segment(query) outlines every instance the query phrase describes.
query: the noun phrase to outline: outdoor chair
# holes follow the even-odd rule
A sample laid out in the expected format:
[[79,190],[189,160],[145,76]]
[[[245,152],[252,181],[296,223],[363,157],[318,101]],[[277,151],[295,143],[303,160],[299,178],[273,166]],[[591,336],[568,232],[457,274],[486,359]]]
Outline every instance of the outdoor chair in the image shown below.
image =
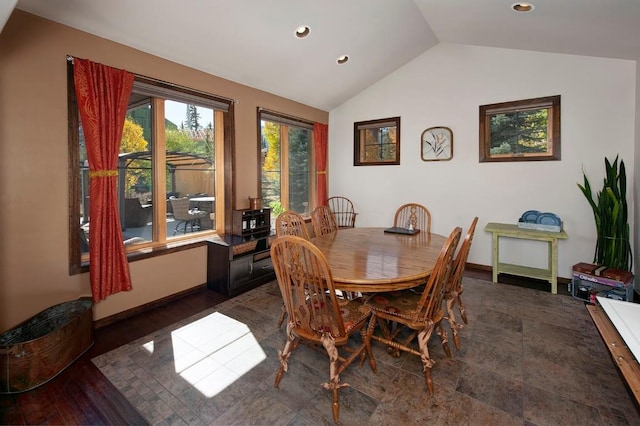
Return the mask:
[[457,350],[460,350],[460,342],[458,334],[458,330],[464,326],[456,322],[454,310],[455,305],[457,304],[462,319],[465,324],[469,324],[461,297],[463,290],[463,286],[462,279],[478,219],[476,216],[472,221],[465,238],[461,243],[457,254],[453,262],[452,269],[447,286],[445,290],[445,300],[447,312],[447,319],[451,328],[454,342]]
[[351,228],[355,227],[355,222],[357,214],[355,211],[353,204],[350,199],[340,196],[329,197],[327,201],[327,205],[334,215],[339,228]]
[[[280,367],[277,371],[274,386],[278,388],[283,375],[287,371],[289,358],[302,341],[325,350],[329,358],[329,381],[322,385],[324,389],[332,391],[333,396],[332,411],[334,423],[339,423],[339,412],[340,408],[338,390],[348,384],[340,382],[340,375],[356,358],[360,358],[360,365],[364,363],[364,358],[368,354],[370,366],[375,373],[375,362],[369,345],[365,344],[365,327],[372,311],[360,301],[351,301],[337,298],[330,268],[325,257],[319,249],[306,239],[295,236],[283,236],[275,239],[270,250],[274,268],[279,286],[289,318],[286,327],[286,342],[283,350],[279,351]],[[361,333],[361,342],[349,338],[357,332]],[[316,392],[308,391],[309,398],[315,398]]]
[[142,206],[138,198],[125,198],[124,220],[125,228],[140,227],[146,226],[151,219],[152,207],[150,206]]
[[320,206],[312,211],[311,216],[312,225],[314,232],[315,236],[321,236],[333,233],[338,231],[338,225],[334,216],[329,207],[325,206]]
[[172,206],[174,219],[177,223],[174,232],[174,236],[179,230],[182,224],[183,233],[187,233],[187,228],[190,228],[192,232],[200,229],[200,220],[208,215],[207,212],[190,210],[189,205],[190,201],[189,198],[183,197],[185,198],[169,199]]
[[394,218],[394,227],[407,228],[411,227],[414,229],[419,229],[420,231],[430,233],[431,217],[429,210],[422,205],[415,203],[409,203],[403,205],[397,209]]
[[[393,351],[393,356],[399,356],[399,351],[404,351],[419,356],[422,362],[426,385],[430,395],[433,395],[433,384],[431,376],[431,369],[436,362],[430,358],[428,347],[429,341],[434,331],[439,335],[443,348],[449,358],[451,354],[448,345],[448,334],[440,325],[444,316],[443,299],[446,284],[449,278],[453,257],[461,235],[461,227],[456,227],[449,236],[440,252],[432,273],[423,290],[419,292],[415,289],[381,293],[376,293],[369,297],[365,303],[372,311],[372,315],[367,332],[366,345],[370,346],[372,339],[384,343]],[[379,325],[381,335],[374,334],[375,325]],[[395,329],[390,329],[390,323],[395,325]],[[417,339],[417,350],[413,343]],[[404,332],[407,328],[409,332],[407,336]]]

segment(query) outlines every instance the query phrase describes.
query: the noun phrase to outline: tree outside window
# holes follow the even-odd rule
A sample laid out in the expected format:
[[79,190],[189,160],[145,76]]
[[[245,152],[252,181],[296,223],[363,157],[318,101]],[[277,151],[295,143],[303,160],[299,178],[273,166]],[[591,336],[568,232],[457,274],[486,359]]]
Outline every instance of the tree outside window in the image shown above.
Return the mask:
[[560,160],[560,96],[547,97],[480,106],[480,162],[503,161],[550,160]]
[[293,210],[301,214],[309,213],[313,190],[313,159],[312,138],[313,132],[311,124],[272,114],[259,110],[261,169],[261,194],[263,205],[271,208],[274,217],[284,210]]

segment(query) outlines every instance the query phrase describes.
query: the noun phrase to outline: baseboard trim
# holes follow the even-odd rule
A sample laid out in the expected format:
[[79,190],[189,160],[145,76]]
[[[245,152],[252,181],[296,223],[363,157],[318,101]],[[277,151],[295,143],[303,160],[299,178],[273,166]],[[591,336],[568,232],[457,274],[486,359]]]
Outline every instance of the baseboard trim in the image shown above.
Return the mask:
[[199,292],[203,290],[207,290],[207,284],[205,283],[167,296],[147,303],[115,314],[98,320],[93,321],[94,330],[145,312],[158,307],[164,305],[191,294]]
[[488,265],[484,265],[472,263],[467,263],[465,267],[465,268],[478,271],[488,272],[492,272],[492,267]]
[[[130,309],[101,319],[93,322],[94,329],[97,329],[127,318],[137,315],[166,304],[186,296],[203,290],[207,290],[207,284],[202,284],[170,295]],[[467,263],[466,268],[473,270],[492,273],[492,268],[490,265],[486,265],[473,263]],[[567,284],[571,282],[571,279],[558,277],[558,284]]]
[[[472,263],[467,263],[466,266],[467,269],[491,273],[492,271],[492,266]],[[558,284],[567,284],[573,281],[569,278],[558,277],[557,280]]]

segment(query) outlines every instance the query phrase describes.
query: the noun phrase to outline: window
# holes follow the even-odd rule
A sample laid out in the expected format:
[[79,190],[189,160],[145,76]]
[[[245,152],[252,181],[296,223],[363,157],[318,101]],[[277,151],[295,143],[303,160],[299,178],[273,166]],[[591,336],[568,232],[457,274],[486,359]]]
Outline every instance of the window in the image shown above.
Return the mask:
[[400,165],[400,117],[392,117],[383,119],[364,121],[354,123],[354,166],[369,165]]
[[312,208],[315,190],[315,165],[313,149],[313,124],[308,122],[258,108],[260,160],[260,192],[264,206],[272,208],[272,216],[275,217],[284,210],[293,210],[302,214],[308,214]]
[[480,147],[479,158],[480,162],[518,161],[543,160],[560,160],[560,96],[554,96],[494,104],[480,106],[479,111]]
[[[223,130],[232,120],[232,101],[142,77],[136,76],[123,129],[118,170],[118,195],[122,237],[128,252],[163,246],[175,240],[207,235],[224,230],[225,184],[224,167],[215,166],[224,163],[225,153],[230,152],[231,140]],[[91,225],[90,204],[89,166],[73,86],[73,69],[70,65],[69,111],[70,129],[70,164],[70,193],[73,201],[70,207],[70,253],[72,273],[78,272],[83,261],[88,262],[88,230]]]

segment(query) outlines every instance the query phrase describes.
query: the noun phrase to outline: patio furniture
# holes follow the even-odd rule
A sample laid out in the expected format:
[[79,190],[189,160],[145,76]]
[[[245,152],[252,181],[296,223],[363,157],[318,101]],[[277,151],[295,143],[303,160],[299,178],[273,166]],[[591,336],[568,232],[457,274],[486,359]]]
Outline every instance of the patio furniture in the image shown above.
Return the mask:
[[170,199],[173,211],[174,219],[178,222],[174,230],[174,235],[179,231],[181,224],[183,228],[183,233],[187,233],[187,228],[190,228],[192,232],[200,229],[200,220],[208,215],[206,212],[198,210],[193,210],[189,209],[190,199],[185,197],[184,198]]
[[146,226],[151,219],[152,209],[152,205],[143,206],[138,198],[125,198],[124,220],[125,228],[138,227]]

